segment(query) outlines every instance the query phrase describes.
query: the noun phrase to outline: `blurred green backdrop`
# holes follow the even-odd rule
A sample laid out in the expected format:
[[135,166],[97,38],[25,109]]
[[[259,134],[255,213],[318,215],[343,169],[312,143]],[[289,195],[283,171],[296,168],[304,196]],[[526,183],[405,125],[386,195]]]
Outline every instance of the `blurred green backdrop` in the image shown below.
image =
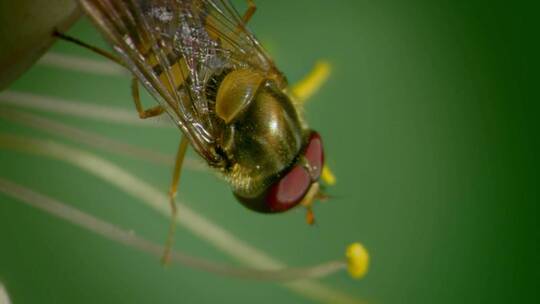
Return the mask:
[[[342,256],[346,244],[357,239],[365,244],[373,258],[369,274],[361,281],[352,281],[344,272],[322,280],[329,285],[371,303],[515,303],[530,298],[538,281],[538,186],[533,147],[537,137],[533,71],[531,60],[539,55],[532,42],[539,36],[534,8],[523,3],[467,1],[260,1],[251,25],[292,83],[302,77],[319,58],[332,62],[333,73],[329,81],[307,106],[308,122],[323,135],[328,160],[338,177],[338,184],[328,191],[336,198],[316,206],[317,227],[307,227],[302,210],[272,217],[249,212],[235,201],[226,185],[207,172],[185,170],[179,197],[188,201],[191,207],[258,248],[293,266],[308,265]],[[163,268],[155,258],[91,234],[0,194],[0,281],[4,283],[14,303],[208,303],[312,303],[308,300],[276,284],[225,278],[181,267]],[[2,148],[0,152],[0,176],[17,182],[161,243],[169,222],[107,183],[63,162]],[[11,92],[28,92],[36,95],[132,109],[128,77],[96,75],[63,68],[40,62],[7,89]],[[34,110],[30,112],[115,139],[173,155],[180,136],[176,129],[121,125]],[[166,192],[171,168],[107,153],[0,118],[0,132],[54,140],[95,152]],[[234,263],[231,259],[181,228],[177,232],[176,247],[198,256]],[[106,46],[88,20],[82,18],[69,33],[99,46]],[[50,52],[104,61],[81,48],[58,41]]]

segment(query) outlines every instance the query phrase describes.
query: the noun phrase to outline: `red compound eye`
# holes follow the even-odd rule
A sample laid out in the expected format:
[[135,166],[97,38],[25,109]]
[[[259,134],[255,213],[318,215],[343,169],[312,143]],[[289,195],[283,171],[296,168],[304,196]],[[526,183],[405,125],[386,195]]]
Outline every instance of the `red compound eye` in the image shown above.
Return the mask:
[[300,203],[314,182],[317,181],[321,173],[324,162],[324,155],[322,141],[318,133],[311,132],[308,142],[302,153],[309,166],[310,171],[300,163],[296,163],[278,180],[267,189],[263,194],[256,198],[248,199],[237,196],[244,205],[253,210],[265,213],[273,213],[287,211]]
[[304,168],[299,165],[295,165],[291,171],[290,171],[270,188],[266,200],[272,212],[279,212],[287,210],[298,204],[302,199],[308,190],[312,182],[310,175]]
[[312,132],[310,138],[309,142],[306,149],[304,153],[305,158],[307,159],[312,170],[312,174],[315,180],[320,177],[324,163],[324,153],[323,148],[322,141],[319,134],[315,132]]

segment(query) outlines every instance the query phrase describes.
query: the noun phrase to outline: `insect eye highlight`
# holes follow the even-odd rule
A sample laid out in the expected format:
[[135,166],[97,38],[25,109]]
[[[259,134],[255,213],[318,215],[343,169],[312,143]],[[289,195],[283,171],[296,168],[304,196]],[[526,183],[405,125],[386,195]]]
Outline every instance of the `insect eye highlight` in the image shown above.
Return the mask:
[[322,140],[320,136],[317,132],[313,131],[310,136],[309,140],[304,153],[304,156],[308,163],[310,173],[314,181],[319,179],[324,165],[324,152],[323,147]]

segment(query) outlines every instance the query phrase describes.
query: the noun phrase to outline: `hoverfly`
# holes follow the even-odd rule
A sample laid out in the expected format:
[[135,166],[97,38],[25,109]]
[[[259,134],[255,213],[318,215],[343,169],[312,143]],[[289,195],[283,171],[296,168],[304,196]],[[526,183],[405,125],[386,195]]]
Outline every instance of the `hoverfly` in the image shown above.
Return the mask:
[[[174,213],[174,199],[184,153],[189,144],[212,167],[218,170],[229,183],[236,198],[249,209],[265,213],[284,212],[302,203],[308,207],[308,221],[312,221],[310,204],[320,194],[319,181],[324,163],[323,143],[319,134],[308,127],[301,114],[301,105],[295,102],[285,78],[246,25],[256,8],[250,0],[247,12],[241,17],[228,0],[80,0],[81,6],[116,52],[116,60],[134,73],[133,97],[141,118],[167,113],[184,134],[180,145],[170,195]],[[142,84],[159,103],[153,108],[143,111],[138,94],[138,83]]]

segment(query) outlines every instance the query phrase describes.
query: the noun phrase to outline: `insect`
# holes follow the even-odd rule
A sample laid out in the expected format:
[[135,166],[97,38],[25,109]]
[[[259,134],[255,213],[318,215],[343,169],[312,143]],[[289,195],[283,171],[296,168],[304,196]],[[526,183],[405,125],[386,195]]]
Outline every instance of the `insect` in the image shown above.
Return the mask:
[[[178,152],[169,195],[174,216],[175,211],[174,202],[185,152],[189,145],[212,167],[218,170],[229,183],[236,198],[246,207],[257,212],[270,213],[284,212],[300,204],[306,206],[308,223],[314,222],[310,204],[321,195],[319,184],[324,165],[324,151],[320,135],[309,128],[302,115],[302,104],[295,99],[285,77],[279,70],[246,25],[256,8],[250,0],[246,13],[241,17],[228,0],[80,0],[80,4],[115,51],[116,55],[108,54],[73,38],[58,33],[63,38],[91,48],[127,67],[133,74],[132,91],[135,104],[141,119],[167,113],[183,133]],[[138,90],[139,82],[157,99],[158,105],[146,110],[142,107]]]

